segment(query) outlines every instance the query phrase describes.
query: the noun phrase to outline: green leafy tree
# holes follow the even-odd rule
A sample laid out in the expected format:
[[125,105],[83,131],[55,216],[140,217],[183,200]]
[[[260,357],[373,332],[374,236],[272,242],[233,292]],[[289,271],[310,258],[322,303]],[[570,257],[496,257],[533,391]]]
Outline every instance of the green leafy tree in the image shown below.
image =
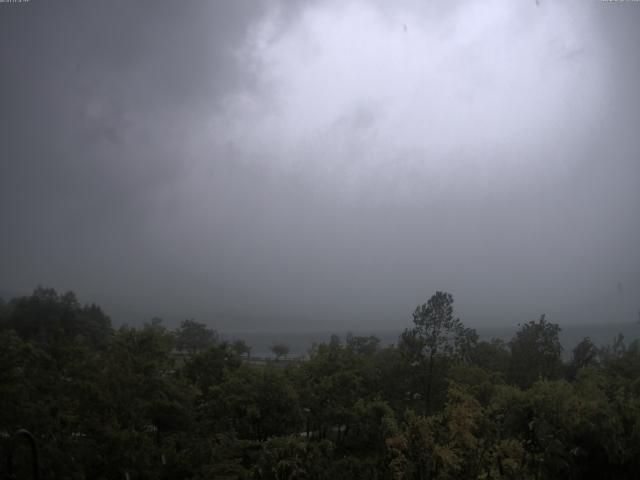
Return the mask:
[[258,368],[248,364],[244,364],[229,374],[225,382],[214,388],[203,412],[213,429],[231,430],[243,439],[263,441],[270,437],[299,432],[302,428],[301,414],[297,393],[281,369],[276,367]]
[[196,386],[203,395],[207,396],[211,388],[222,383],[228,377],[229,373],[240,367],[241,362],[236,349],[224,342],[211,347],[208,350],[195,354],[188,359],[182,369],[182,372],[191,383]]
[[531,321],[521,326],[510,343],[511,354],[510,377],[511,381],[523,387],[529,387],[537,380],[541,378],[556,379],[562,375],[563,367],[561,355],[563,350],[559,338],[560,328],[557,324],[549,323],[543,314],[538,321]]
[[266,480],[319,480],[329,478],[328,471],[330,469],[333,458],[333,446],[329,441],[315,442],[308,442],[298,437],[290,436],[271,439],[263,443],[254,471],[255,479]]
[[480,454],[479,426],[482,418],[482,410],[477,402],[469,395],[457,387],[451,387],[449,391],[449,399],[444,410],[441,414],[425,417],[412,414],[408,416],[404,431],[400,436],[389,438],[388,443],[392,456],[391,469],[395,478],[420,480],[425,479],[480,478],[483,460]]
[[184,319],[181,323],[179,328],[174,332],[175,342],[175,346],[177,350],[186,352],[191,355],[204,350],[214,345],[219,341],[219,334],[214,330],[209,328],[203,323],[198,322],[192,319]]
[[[408,359],[413,366],[418,367],[419,375],[422,379],[420,393],[424,398],[427,410],[432,412],[434,404],[434,388],[439,376],[440,380],[444,378],[443,371],[437,371],[447,365],[450,360],[466,360],[477,341],[477,335],[474,330],[465,327],[461,321],[453,316],[453,297],[449,293],[438,291],[424,304],[417,306],[413,314],[414,327],[404,332],[401,339],[401,346],[408,354]],[[445,382],[440,382],[443,387]]]
[[309,429],[318,437],[323,438],[330,436],[335,440],[341,440],[348,436],[352,426],[358,421],[356,409],[356,405],[359,400],[372,400],[376,397],[381,385],[377,370],[373,345],[378,343],[377,339],[359,340],[352,336],[345,346],[338,336],[333,335],[328,343],[315,344],[310,359],[295,371],[294,379],[301,397],[301,405],[306,409]]
[[591,340],[589,337],[585,337],[581,342],[576,345],[572,352],[572,357],[568,367],[568,372],[569,378],[573,379],[579,370],[593,364],[598,361],[599,351],[595,344]]
[[[522,325],[508,346],[503,341],[478,342],[475,333],[453,317],[452,297],[441,291],[414,312],[414,329],[405,331],[398,344],[381,348],[379,338],[348,335],[344,342],[337,336],[314,346],[308,361],[256,364],[240,361],[246,345],[221,343],[212,329],[189,320],[176,332],[169,332],[158,318],[137,327],[111,328],[108,317],[96,306],[82,305],[72,293],[58,295],[54,290],[39,288],[32,295],[0,303],[0,441],[18,428],[30,429],[38,442],[43,478],[123,478],[125,473],[136,479],[295,479],[497,479],[528,480],[548,478],[636,480],[640,472],[640,341],[618,336],[610,345],[597,349],[588,338],[579,343],[567,365],[562,362],[558,326],[542,319]],[[5,457],[0,459],[0,478],[7,476]],[[179,339],[184,356],[175,351]]]
[[101,348],[105,346],[111,331],[111,323],[109,317],[103,313],[100,307],[93,304],[85,305],[80,305],[74,293],[70,292],[60,295],[52,288],[37,287],[31,295],[12,299],[4,309],[3,327],[15,330],[23,339],[36,341],[49,346],[78,338],[95,348]]
[[148,324],[141,328],[121,327],[114,335],[106,350],[99,360],[99,377],[85,390],[82,410],[83,426],[77,432],[91,440],[85,443],[84,458],[88,466],[87,478],[117,478],[123,475],[122,470],[128,471],[132,477],[147,478],[158,478],[162,469],[161,454],[174,436],[194,428],[193,404],[194,390],[175,374],[175,363],[172,356],[173,340],[171,333],[159,324]]
[[506,378],[509,372],[510,358],[510,351],[508,345],[502,339],[493,339],[490,341],[479,341],[469,353],[469,358],[470,362],[488,371],[499,374],[502,378]]
[[231,345],[231,347],[238,357],[242,357],[246,355],[246,359],[250,359],[251,352],[252,348],[243,340],[238,339],[234,341]]

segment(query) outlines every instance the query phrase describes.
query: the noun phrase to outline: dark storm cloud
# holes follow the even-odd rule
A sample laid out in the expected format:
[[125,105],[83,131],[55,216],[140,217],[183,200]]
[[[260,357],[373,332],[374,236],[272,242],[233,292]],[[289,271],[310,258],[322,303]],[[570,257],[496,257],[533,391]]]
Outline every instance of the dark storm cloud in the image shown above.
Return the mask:
[[233,56],[233,46],[242,39],[253,18],[261,12],[250,2],[191,2],[187,3],[123,2],[32,2],[26,5],[4,5],[0,16],[2,37],[2,200],[5,228],[3,243],[3,283],[25,290],[37,281],[87,291],[98,298],[111,290],[109,285],[123,281],[129,289],[151,276],[136,272],[148,270],[153,260],[146,256],[151,244],[144,229],[149,215],[164,208],[162,194],[184,175],[190,161],[183,142],[190,129],[197,128],[202,106],[212,108],[224,92],[251,79],[239,76]]
[[624,283],[624,315],[631,316],[640,303],[639,159],[638,32],[640,9],[636,4],[525,2],[357,2],[33,2],[23,5],[0,5],[2,76],[0,195],[3,224],[0,288],[25,291],[39,282],[76,291],[84,298],[100,302],[118,318],[131,321],[158,314],[172,320],[191,315],[223,328],[295,327],[300,328],[405,326],[409,310],[437,289],[452,290],[462,318],[476,324],[522,321],[547,311],[554,321],[610,320],[619,296],[617,281]]

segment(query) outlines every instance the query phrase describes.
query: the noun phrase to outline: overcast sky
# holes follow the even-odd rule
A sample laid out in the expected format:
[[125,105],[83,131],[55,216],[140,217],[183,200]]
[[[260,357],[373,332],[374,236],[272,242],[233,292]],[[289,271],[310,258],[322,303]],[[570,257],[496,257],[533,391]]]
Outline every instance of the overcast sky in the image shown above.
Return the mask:
[[370,0],[298,1],[31,1],[19,4],[0,3],[0,291],[9,294],[30,292],[38,284],[76,292],[81,301],[97,301],[116,322],[136,323],[157,315],[172,323],[190,316],[223,330],[261,329],[404,328],[410,324],[412,310],[438,289],[453,293],[458,316],[471,326],[515,324],[541,315],[560,323],[637,320],[640,296],[640,3],[575,0],[395,1]]

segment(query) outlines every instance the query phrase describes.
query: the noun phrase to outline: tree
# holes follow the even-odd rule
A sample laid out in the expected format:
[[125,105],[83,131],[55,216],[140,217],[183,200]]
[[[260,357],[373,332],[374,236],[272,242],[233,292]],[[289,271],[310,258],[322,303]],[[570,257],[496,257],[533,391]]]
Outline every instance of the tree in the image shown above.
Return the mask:
[[31,295],[12,299],[5,308],[2,321],[4,328],[14,329],[24,340],[36,341],[49,346],[77,339],[81,339],[90,346],[96,348],[103,348],[106,344],[111,331],[111,321],[96,304],[81,305],[72,291],[59,295],[53,288],[45,288],[38,286]]
[[285,375],[283,369],[271,366],[262,369],[246,363],[230,373],[223,383],[212,390],[211,401],[206,404],[206,421],[212,422],[215,429],[216,423],[228,431],[232,428],[240,438],[259,441],[263,441],[268,438],[300,431],[302,425],[297,393]]
[[413,321],[415,326],[413,331],[423,345],[423,352],[427,357],[432,358],[439,356],[455,356],[464,357],[469,349],[477,340],[477,335],[473,329],[466,328],[461,321],[453,316],[453,298],[450,293],[438,291],[424,304],[417,306],[413,314]]
[[191,383],[197,387],[202,394],[206,396],[211,388],[223,382],[226,378],[228,373],[236,369],[241,365],[241,361],[234,348],[225,342],[191,356],[185,363],[182,370],[183,374],[189,379]]
[[510,360],[510,352],[507,344],[501,339],[493,339],[489,342],[485,341],[478,342],[474,349],[471,351],[469,356],[471,363],[476,365],[488,371],[494,372],[506,377],[509,368]]
[[208,328],[205,324],[197,322],[193,319],[184,319],[181,323],[179,328],[174,332],[175,340],[175,347],[181,351],[185,351],[190,354],[205,350],[211,346],[215,345],[219,340],[219,335],[215,330]]
[[78,413],[84,424],[83,428],[77,430],[91,439],[83,450],[84,459],[90,469],[86,471],[85,478],[114,478],[122,476],[122,469],[129,471],[133,478],[152,478],[159,478],[160,458],[160,449],[163,443],[171,444],[170,439],[162,440],[181,430],[189,430],[192,425],[193,412],[190,407],[194,390],[176,377],[174,359],[171,354],[173,339],[171,333],[159,324],[146,324],[143,328],[121,327],[114,335],[106,350],[99,360],[99,375],[95,384],[89,386],[86,393],[87,399],[83,407]]
[[579,370],[592,364],[597,361],[599,353],[598,349],[589,337],[585,337],[572,351],[572,358],[570,363],[568,366],[568,374],[569,378],[573,379]]
[[525,388],[529,387],[537,380],[541,378],[555,379],[560,377],[563,369],[561,355],[563,350],[559,339],[559,333],[561,329],[559,325],[548,322],[543,314],[538,321],[531,321],[521,326],[510,343],[511,354],[510,377],[511,381]]
[[476,400],[457,386],[449,387],[448,400],[445,408],[440,414],[427,417],[417,416],[412,413],[408,414],[403,434],[387,439],[392,458],[390,466],[395,478],[422,480],[435,479],[492,478],[482,475],[481,467],[486,464],[478,437],[481,432],[482,409]]
[[280,480],[284,479],[293,480],[305,479],[316,480],[328,478],[327,472],[331,465],[333,454],[333,446],[329,441],[313,442],[308,442],[298,437],[289,436],[287,437],[273,438],[263,443],[254,470],[255,478],[263,480]]
[[424,378],[424,393],[428,412],[432,409],[433,398],[434,370],[439,360],[444,359],[465,359],[477,341],[477,335],[474,330],[465,327],[459,319],[453,317],[453,298],[450,293],[438,291],[424,304],[417,306],[413,314],[414,329],[404,331],[401,342],[413,358],[410,362],[423,368],[421,364],[426,363],[426,374]]
[[252,348],[243,340],[238,339],[234,341],[231,345],[231,347],[238,357],[242,357],[242,356],[246,355],[249,361]]
[[346,348],[352,350],[356,354],[366,356],[373,356],[379,351],[380,345],[380,339],[374,336],[358,336],[348,333],[346,337]]
[[277,344],[272,345],[270,349],[275,356],[276,356],[276,360],[278,360],[282,357],[286,357],[289,353],[290,352],[290,348],[285,344],[281,343],[277,343]]

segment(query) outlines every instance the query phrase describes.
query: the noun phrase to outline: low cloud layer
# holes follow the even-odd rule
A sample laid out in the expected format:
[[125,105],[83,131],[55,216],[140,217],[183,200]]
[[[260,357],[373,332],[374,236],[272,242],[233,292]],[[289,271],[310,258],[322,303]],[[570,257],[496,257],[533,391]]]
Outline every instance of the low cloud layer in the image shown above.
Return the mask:
[[4,232],[0,241],[0,291],[23,293],[39,283],[76,291],[82,299],[100,302],[119,321],[137,322],[158,314],[171,322],[191,315],[221,329],[401,328],[409,324],[411,309],[438,288],[453,292],[460,317],[472,325],[512,324],[544,313],[558,323],[633,320],[640,305],[640,204],[639,113],[638,5],[600,2],[395,2],[357,1],[192,3],[116,2],[89,6],[84,2],[57,4],[35,1],[19,6],[0,5],[1,62],[9,67],[2,77],[0,195]]

